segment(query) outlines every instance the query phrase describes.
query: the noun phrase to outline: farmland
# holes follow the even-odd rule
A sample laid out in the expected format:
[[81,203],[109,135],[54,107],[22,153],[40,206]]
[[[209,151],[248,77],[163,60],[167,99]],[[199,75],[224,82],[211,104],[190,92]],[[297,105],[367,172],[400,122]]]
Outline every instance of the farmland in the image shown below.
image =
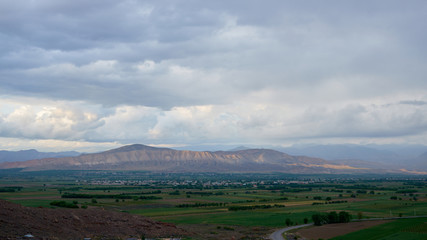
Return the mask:
[[391,222],[366,229],[347,234],[339,237],[332,238],[332,240],[349,240],[364,239],[368,240],[383,239],[399,239],[414,240],[427,239],[427,218],[419,218],[415,219],[402,219]]
[[363,176],[343,175],[321,175],[315,176],[280,174],[224,174],[202,173],[195,174],[173,173],[86,171],[56,171],[34,172],[2,171],[0,175],[0,198],[26,206],[35,207],[54,208],[75,205],[79,208],[99,208],[142,215],[158,220],[171,223],[195,231],[194,239],[213,239],[233,233],[243,238],[252,239],[266,235],[274,229],[290,225],[301,224],[312,221],[311,216],[318,212],[343,211],[349,212],[353,219],[358,219],[423,215],[427,215],[427,182],[424,177],[408,176],[367,175]]

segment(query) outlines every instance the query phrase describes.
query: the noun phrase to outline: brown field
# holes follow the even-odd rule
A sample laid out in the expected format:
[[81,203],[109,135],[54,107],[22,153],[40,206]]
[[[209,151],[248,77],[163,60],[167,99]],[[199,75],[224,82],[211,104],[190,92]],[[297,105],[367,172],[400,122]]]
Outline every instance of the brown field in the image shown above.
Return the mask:
[[327,239],[346,234],[352,232],[360,230],[371,227],[392,221],[390,220],[380,220],[376,221],[369,221],[355,222],[345,223],[329,224],[321,226],[317,226],[298,230],[296,234],[307,239],[320,239],[318,238]]

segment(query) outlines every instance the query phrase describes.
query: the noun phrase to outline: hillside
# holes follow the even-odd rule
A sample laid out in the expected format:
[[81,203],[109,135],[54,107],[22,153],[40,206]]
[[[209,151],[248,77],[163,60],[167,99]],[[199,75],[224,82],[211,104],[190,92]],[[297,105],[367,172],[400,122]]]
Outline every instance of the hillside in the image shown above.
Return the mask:
[[0,239],[20,239],[25,235],[30,233],[37,239],[81,239],[86,238],[99,239],[121,239],[131,237],[139,237],[143,236],[150,237],[164,237],[179,236],[185,234],[184,230],[179,229],[172,224],[157,222],[141,216],[124,213],[101,210],[96,208],[88,209],[59,209],[37,208],[26,207],[13,203],[2,200],[0,200]]
[[349,165],[328,161],[321,159],[302,156],[292,156],[282,152],[268,149],[252,149],[233,151],[218,151],[214,152],[204,151],[183,151],[166,148],[157,148],[139,144],[135,144],[99,153],[81,155],[76,157],[50,158],[26,161],[22,162],[4,163],[0,164],[0,168],[4,169],[17,168],[21,168],[28,171],[47,170],[57,170],[61,169],[72,170],[136,170],[157,171],[180,172],[278,172],[301,173],[343,173],[366,172],[375,172],[369,168],[353,167]]

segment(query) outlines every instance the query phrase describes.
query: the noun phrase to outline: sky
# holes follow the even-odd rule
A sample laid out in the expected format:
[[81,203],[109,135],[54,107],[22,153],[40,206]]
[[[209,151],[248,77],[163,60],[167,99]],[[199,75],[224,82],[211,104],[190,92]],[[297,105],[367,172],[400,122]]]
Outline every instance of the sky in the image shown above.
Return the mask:
[[227,145],[288,146],[295,144],[427,144],[427,0],[398,1],[390,0],[357,1],[324,0],[288,1],[284,0],[258,1],[245,0],[227,1],[158,0],[154,1],[116,0],[67,1],[49,0],[0,0],[0,149],[15,150],[34,148],[43,151],[64,151],[73,150],[87,152],[99,151],[134,143],[171,147]]

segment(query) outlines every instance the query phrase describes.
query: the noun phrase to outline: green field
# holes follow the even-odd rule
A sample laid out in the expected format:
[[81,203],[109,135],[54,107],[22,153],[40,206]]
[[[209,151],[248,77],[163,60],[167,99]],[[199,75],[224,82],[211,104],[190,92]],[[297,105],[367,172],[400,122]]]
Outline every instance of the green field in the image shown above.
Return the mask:
[[357,240],[361,239],[368,240],[397,240],[401,239],[410,240],[427,240],[427,218],[417,218],[415,219],[402,219],[391,222],[373,227],[330,239],[333,240]]

